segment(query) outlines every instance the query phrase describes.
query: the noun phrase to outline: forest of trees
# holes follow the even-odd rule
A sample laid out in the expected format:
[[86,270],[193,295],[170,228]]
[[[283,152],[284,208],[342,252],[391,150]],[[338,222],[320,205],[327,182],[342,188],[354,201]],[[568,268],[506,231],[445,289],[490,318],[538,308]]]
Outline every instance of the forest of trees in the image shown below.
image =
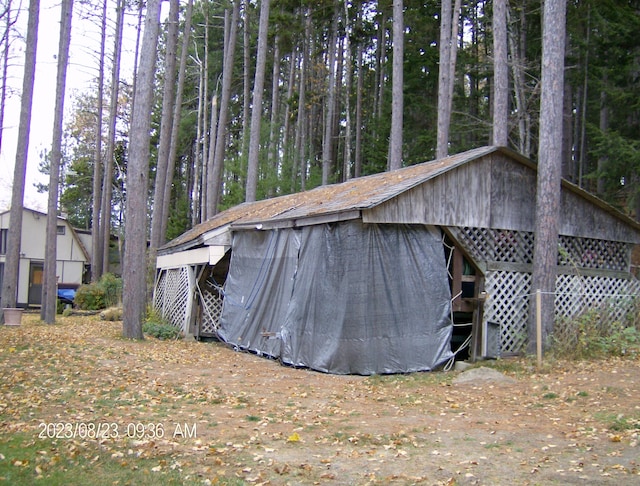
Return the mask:
[[[157,243],[169,239],[220,210],[246,200],[277,196],[388,169],[393,102],[394,2],[303,2],[238,0],[234,2],[194,2],[188,32],[185,28],[186,2],[176,3],[161,25],[151,137],[149,216],[161,199],[171,210]],[[563,176],[634,215],[636,181],[640,166],[640,2],[630,0],[574,0],[567,5]],[[119,79],[117,90],[113,88],[119,15],[104,24],[106,41],[96,63],[96,89],[79,95],[65,124],[65,147],[61,205],[75,225],[89,229],[102,210],[113,227],[122,224],[133,79]],[[492,1],[449,2],[456,23],[452,98],[447,152],[453,153],[492,143],[493,50]],[[436,158],[441,1],[404,2],[403,90],[401,165],[409,165]],[[542,1],[538,0],[507,1],[509,90],[508,145],[536,161],[540,93]],[[133,18],[144,15],[138,2],[87,0],[76,9],[117,12]],[[111,204],[92,205],[103,186],[110,189]],[[258,52],[260,28],[264,29],[266,51]],[[261,22],[261,5],[265,4],[268,17]],[[100,185],[86,183],[97,174]]]
[[[65,120],[59,205],[75,226],[94,229],[93,278],[108,270],[108,234],[122,234],[126,194],[140,187],[127,178],[132,146],[130,135],[139,75],[127,80],[120,77],[123,22],[127,19],[139,25],[136,60],[157,56],[150,118],[147,209],[152,249],[223,209],[242,202],[276,196],[420,162],[501,141],[536,162],[538,158],[543,36],[543,0],[441,0],[413,1],[323,0],[316,2],[280,0],[166,1],[155,53],[146,52],[142,43],[147,4],[130,0],[76,0],[74,22],[96,22],[103,36],[96,58],[94,88],[77,96]],[[566,4],[566,27],[561,171],[564,178],[592,192],[634,217],[640,216],[640,41],[640,0],[569,0]],[[0,53],[6,63],[9,42],[15,42],[14,2],[4,0],[0,28],[4,28]],[[507,113],[503,126],[494,118],[494,84],[500,113]],[[494,5],[499,19],[506,17],[506,36],[494,19]]]

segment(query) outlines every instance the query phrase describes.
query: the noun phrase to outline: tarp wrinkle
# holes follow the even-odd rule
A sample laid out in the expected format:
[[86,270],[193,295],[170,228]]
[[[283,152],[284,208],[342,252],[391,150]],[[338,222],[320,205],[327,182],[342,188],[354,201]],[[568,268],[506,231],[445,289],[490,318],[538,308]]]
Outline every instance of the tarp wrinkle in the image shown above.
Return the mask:
[[248,350],[276,357],[289,364],[337,374],[361,374],[394,373],[430,370],[451,358],[450,343],[452,327],[450,320],[450,295],[445,258],[440,236],[436,230],[422,225],[388,225],[364,224],[359,220],[311,226],[300,229],[279,229],[267,231],[241,231],[234,234],[233,249],[229,275],[225,284],[225,295],[233,297],[224,303],[219,334],[223,340]]

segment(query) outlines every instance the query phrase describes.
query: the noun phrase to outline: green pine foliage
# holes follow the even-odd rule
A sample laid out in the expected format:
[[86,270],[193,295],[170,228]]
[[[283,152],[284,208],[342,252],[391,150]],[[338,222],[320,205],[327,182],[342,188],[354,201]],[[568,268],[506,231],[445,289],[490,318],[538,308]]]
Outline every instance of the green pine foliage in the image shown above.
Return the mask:
[[[260,163],[257,194],[259,199],[310,189],[320,184],[328,72],[326,53],[335,8],[339,9],[338,36],[342,43],[338,94],[330,182],[340,182],[355,175],[355,136],[361,137],[361,175],[386,171],[391,109],[392,3],[366,0],[348,3],[347,10],[342,2],[292,2],[285,0],[272,5],[263,107]],[[640,79],[638,75],[640,10],[637,0],[580,0],[567,3],[566,135],[568,148],[562,175],[591,192],[603,189],[599,196],[632,215],[640,186]],[[170,176],[172,188],[167,236],[169,240],[196,223],[203,197],[197,188],[204,178],[207,154],[202,153],[209,123],[212,97],[220,101],[225,10],[230,4],[195,1],[174,171]],[[410,165],[434,159],[436,134],[439,57],[440,1],[405,1],[403,164]],[[492,119],[492,1],[462,2],[449,148],[451,154],[490,143]],[[514,69],[510,69],[510,98],[509,141],[515,150],[522,144],[520,128],[524,125],[531,159],[536,161],[541,67],[541,0],[509,1],[511,68],[522,67],[524,113],[516,108]],[[91,229],[92,178],[95,155],[95,92],[77,94],[66,131],[61,204],[74,225]],[[241,10],[233,71],[219,210],[244,202],[247,152],[243,53],[244,18],[248,14],[249,36],[249,83],[253,83],[258,17],[257,4],[249,2],[248,11]],[[111,216],[115,232],[121,223],[124,204],[131,80],[123,80],[119,112]],[[165,42],[161,34],[151,139],[149,207],[151,213],[161,113]],[[305,89],[304,106],[299,106],[302,54],[308,49],[309,62],[304,71]],[[351,122],[350,165],[345,174],[346,122]],[[275,34],[279,42],[280,72],[273,80]],[[361,83],[361,126],[356,126],[357,83]],[[279,105],[271,107],[271,92],[274,82],[279,89]],[[204,104],[199,95],[206,85],[207,114],[197,117]],[[346,58],[345,40],[348,36],[351,58]],[[298,115],[304,107],[303,128],[298,125]],[[358,66],[356,52],[362,49],[362,67]],[[346,86],[346,70],[351,70],[351,85]],[[309,34],[304,31],[308,15],[311,23]],[[606,107],[607,125],[601,122]]]

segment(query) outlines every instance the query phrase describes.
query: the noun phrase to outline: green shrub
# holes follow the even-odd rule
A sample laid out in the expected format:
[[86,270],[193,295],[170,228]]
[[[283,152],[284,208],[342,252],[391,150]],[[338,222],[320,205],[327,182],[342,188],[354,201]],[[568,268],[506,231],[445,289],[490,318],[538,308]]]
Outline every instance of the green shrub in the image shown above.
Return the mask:
[[146,334],[162,340],[177,339],[181,334],[181,330],[171,324],[167,323],[157,322],[148,322],[143,323],[143,332]]
[[627,326],[619,322],[615,322],[609,326],[603,326],[599,315],[595,310],[591,310],[570,321],[565,321],[561,324],[576,331],[571,333],[558,334],[552,337],[551,351],[554,356],[567,359],[599,359],[617,356],[636,355],[640,353],[640,331],[633,325]]
[[100,310],[109,307],[115,307],[121,302],[122,294],[122,279],[110,273],[106,273],[101,278],[99,282],[80,286],[76,292],[74,300],[74,305],[82,310]]
[[122,300],[122,279],[111,273],[105,273],[101,278],[97,285],[104,293],[105,307],[114,307],[119,305]]
[[74,299],[74,303],[80,310],[99,310],[105,308],[105,297],[104,290],[99,287],[98,284],[86,284],[79,287],[76,292]]
[[176,339],[180,337],[181,333],[181,330],[172,324],[166,319],[161,316],[154,308],[150,308],[147,313],[147,317],[146,321],[143,325],[143,332],[148,335],[155,337],[162,340]]

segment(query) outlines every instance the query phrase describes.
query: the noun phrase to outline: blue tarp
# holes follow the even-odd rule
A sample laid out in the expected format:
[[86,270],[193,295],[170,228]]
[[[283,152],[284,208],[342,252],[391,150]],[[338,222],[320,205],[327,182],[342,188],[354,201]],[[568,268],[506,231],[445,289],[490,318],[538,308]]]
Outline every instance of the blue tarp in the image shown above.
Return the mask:
[[60,289],[60,287],[57,291],[57,297],[64,302],[71,303],[73,302],[75,296],[76,290],[74,289]]

